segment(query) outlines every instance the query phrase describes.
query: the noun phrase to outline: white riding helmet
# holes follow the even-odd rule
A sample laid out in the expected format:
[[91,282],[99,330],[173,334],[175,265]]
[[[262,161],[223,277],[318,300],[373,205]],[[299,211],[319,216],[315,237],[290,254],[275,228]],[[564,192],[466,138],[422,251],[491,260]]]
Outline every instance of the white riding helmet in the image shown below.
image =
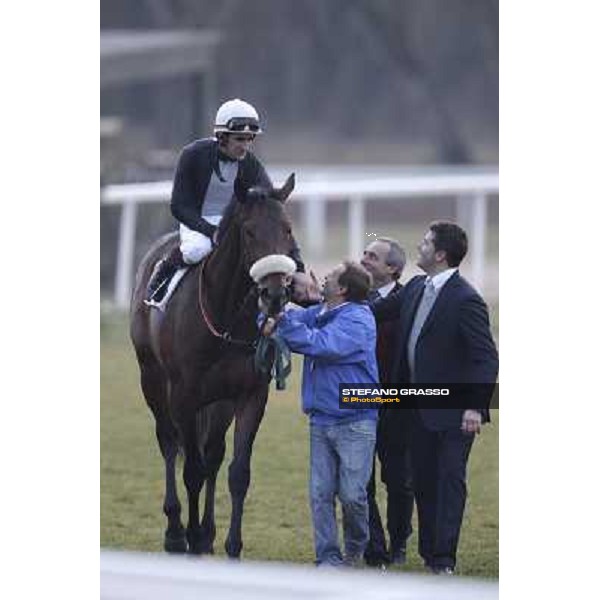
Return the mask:
[[216,113],[214,129],[215,134],[220,133],[249,133],[257,135],[263,132],[260,127],[259,117],[258,113],[252,105],[238,98],[224,102]]

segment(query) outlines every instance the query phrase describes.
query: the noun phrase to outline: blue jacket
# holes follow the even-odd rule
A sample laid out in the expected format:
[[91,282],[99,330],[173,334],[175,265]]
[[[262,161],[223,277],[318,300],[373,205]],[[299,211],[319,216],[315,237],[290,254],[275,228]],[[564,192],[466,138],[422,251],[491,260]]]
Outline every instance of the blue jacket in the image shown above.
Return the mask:
[[378,385],[379,380],[376,357],[376,327],[375,320],[368,305],[349,302],[319,314],[325,305],[321,304],[305,309],[292,310],[285,312],[278,324],[277,333],[287,344],[292,351],[305,356],[303,369],[302,396],[303,411],[309,415],[313,424],[324,425],[366,419],[377,419],[377,408],[339,409],[339,383]]

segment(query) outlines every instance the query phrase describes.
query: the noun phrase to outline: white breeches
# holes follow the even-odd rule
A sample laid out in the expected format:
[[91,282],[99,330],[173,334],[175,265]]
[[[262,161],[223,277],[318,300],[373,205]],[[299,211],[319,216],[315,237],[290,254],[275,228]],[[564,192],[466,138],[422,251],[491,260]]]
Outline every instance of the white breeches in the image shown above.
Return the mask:
[[[212,247],[212,242],[208,237],[201,233],[190,229],[181,223],[179,228],[180,240],[180,250],[184,261],[188,264],[196,264],[202,260],[210,251]],[[222,218],[221,216],[209,216],[204,219],[213,225],[218,225]]]

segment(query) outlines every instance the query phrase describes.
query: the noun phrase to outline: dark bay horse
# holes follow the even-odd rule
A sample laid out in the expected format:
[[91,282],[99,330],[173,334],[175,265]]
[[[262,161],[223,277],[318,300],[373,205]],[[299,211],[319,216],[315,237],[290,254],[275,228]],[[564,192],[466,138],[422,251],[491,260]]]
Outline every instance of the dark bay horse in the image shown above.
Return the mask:
[[[214,510],[215,482],[225,451],[225,434],[235,416],[234,447],[228,478],[232,506],[230,526],[224,549],[230,557],[238,558],[242,548],[242,516],[245,497],[250,483],[250,465],[253,443],[265,410],[269,384],[268,376],[255,372],[253,342],[258,334],[256,322],[258,297],[267,298],[276,313],[286,301],[286,281],[282,275],[269,276],[261,293],[247,273],[257,259],[276,254],[288,255],[294,244],[290,224],[283,205],[295,185],[292,174],[281,189],[252,189],[233,200],[219,230],[219,243],[204,263],[189,270],[179,284],[164,313],[146,306],[143,301],[148,280],[157,261],[179,240],[176,234],[163,236],[147,254],[139,267],[132,299],[130,332],[140,369],[142,391],[156,421],[156,434],[165,465],[165,493],[163,509],[168,521],[164,542],[165,551],[199,553],[212,552],[215,535]],[[188,525],[184,531],[181,519],[181,507],[177,493],[175,464],[179,449],[184,451],[183,477],[188,499]],[[199,495],[206,481],[204,518],[199,522]]]

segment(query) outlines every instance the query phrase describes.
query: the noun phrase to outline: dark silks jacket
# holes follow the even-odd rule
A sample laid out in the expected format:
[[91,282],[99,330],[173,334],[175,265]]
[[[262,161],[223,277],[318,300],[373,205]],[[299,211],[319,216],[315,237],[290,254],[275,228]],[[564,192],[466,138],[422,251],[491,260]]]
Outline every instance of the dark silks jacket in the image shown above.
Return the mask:
[[[194,141],[183,148],[179,158],[175,174],[170,206],[173,217],[189,228],[211,238],[217,228],[202,217],[202,211],[208,186],[213,173],[220,177],[219,161],[232,161],[220,152],[216,138],[205,138]],[[238,173],[233,189],[245,191],[254,186],[272,188],[272,183],[264,167],[253,153],[247,152],[243,160],[239,161]],[[290,254],[297,264],[297,270],[304,273],[304,266],[299,249],[294,241],[294,248]]]
[[[171,200],[171,211],[174,217],[190,229],[201,233],[211,238],[217,228],[202,217],[202,211],[208,186],[213,173],[220,177],[219,160],[231,160],[218,151],[218,142],[212,138],[206,138],[195,141],[184,147],[179,158],[176,170]],[[272,187],[271,182],[263,166],[253,153],[248,152],[243,160],[239,161],[239,169],[235,184],[245,190],[253,186]]]

